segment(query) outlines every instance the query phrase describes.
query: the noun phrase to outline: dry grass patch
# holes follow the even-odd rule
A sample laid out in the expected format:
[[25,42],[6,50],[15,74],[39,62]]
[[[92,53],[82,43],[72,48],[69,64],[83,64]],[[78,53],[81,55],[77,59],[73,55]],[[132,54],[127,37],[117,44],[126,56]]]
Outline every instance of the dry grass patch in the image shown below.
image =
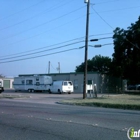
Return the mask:
[[30,98],[30,96],[26,96],[16,95],[4,94],[0,94],[0,99],[4,98],[13,99],[17,98],[21,99],[26,98]]
[[77,105],[81,105],[85,106],[83,105],[90,106],[96,106],[105,107],[114,108],[131,109],[135,109],[140,110],[140,96],[138,95],[134,95],[123,94],[119,95],[108,95],[110,96],[104,95],[97,98],[89,98],[85,99],[79,98],[80,99],[65,100],[61,102],[63,103]]

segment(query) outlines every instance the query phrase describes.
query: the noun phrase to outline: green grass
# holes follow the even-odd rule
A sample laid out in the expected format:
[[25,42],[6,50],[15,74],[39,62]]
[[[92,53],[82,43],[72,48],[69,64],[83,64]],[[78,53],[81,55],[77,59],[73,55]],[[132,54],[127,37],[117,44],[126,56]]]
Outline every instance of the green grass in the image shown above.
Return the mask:
[[113,108],[130,109],[136,110],[140,110],[140,96],[138,95],[132,95],[123,94],[119,95],[112,95],[106,96],[108,95],[101,96],[97,98],[93,98],[81,99],[83,98],[68,100],[63,100],[62,103],[69,104],[77,105],[88,106],[97,106],[102,107]]

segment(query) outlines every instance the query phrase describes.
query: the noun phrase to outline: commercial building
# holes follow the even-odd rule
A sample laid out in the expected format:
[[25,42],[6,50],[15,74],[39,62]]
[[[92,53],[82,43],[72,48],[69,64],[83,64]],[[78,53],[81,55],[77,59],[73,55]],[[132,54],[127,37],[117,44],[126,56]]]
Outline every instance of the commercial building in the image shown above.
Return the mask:
[[12,78],[0,78],[0,82],[1,84],[4,88],[5,89],[12,89],[13,87],[13,83],[14,79]]
[[[96,84],[97,92],[100,93],[117,93],[121,92],[122,86],[122,82],[121,78],[112,77],[104,74],[101,74],[97,72],[88,72],[87,75],[87,86],[89,86],[95,84]],[[25,76],[42,75],[47,75],[52,77],[53,81],[62,80],[68,80],[73,82],[74,88],[74,92],[78,93],[82,93],[83,91],[83,84],[84,74],[82,73],[78,73],[73,72],[69,73],[61,73],[43,74],[21,74],[18,76]],[[0,78],[0,82],[1,82],[5,90],[6,89],[13,89],[13,84],[14,78]]]
[[[97,72],[88,72],[87,75],[87,85],[97,84],[96,85],[98,94],[99,93],[117,93],[121,91],[122,87],[122,83],[121,78],[112,77],[104,74],[101,74]],[[68,80],[73,82],[74,86],[74,92],[78,93],[82,93],[83,91],[83,84],[84,74],[82,73],[78,73],[73,72],[69,73],[60,73],[44,74],[37,74],[40,75],[47,75],[52,77],[53,81],[62,80]],[[38,75],[36,74],[23,74],[21,75],[18,76],[29,76]]]

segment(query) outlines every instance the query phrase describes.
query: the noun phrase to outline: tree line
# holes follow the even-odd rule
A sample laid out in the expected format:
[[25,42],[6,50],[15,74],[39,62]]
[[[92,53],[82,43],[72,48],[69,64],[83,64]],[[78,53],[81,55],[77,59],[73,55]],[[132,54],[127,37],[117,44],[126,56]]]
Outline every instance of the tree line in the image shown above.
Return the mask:
[[[107,74],[113,76],[120,77],[124,79],[127,79],[129,84],[136,84],[140,83],[140,16],[136,22],[131,24],[127,29],[127,30],[122,29],[118,27],[114,30],[113,40],[114,44],[114,53],[112,54],[112,58],[107,57],[99,55],[94,56],[92,59],[86,60],[88,61],[87,70],[89,72],[98,72]],[[75,71],[78,72],[84,72],[84,62],[77,66],[76,67]]]

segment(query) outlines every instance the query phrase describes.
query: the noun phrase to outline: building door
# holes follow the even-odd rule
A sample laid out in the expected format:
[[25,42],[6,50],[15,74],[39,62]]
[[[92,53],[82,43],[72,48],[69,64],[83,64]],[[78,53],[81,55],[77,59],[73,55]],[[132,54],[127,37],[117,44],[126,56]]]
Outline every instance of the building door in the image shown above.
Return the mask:
[[10,88],[10,80],[4,80],[3,83],[4,88]]

